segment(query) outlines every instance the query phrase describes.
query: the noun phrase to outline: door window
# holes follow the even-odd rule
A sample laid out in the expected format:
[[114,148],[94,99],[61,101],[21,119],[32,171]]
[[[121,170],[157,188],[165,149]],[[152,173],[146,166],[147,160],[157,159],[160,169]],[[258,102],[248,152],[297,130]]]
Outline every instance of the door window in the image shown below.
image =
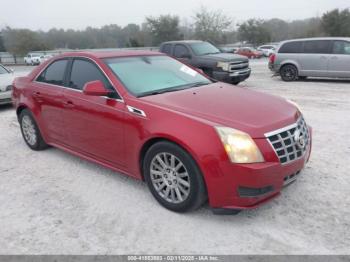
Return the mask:
[[48,68],[43,71],[36,80],[36,81],[51,84],[63,86],[64,84],[64,79],[66,68],[68,61],[66,60],[58,60],[49,65]]
[[332,54],[341,54],[350,55],[350,42],[342,41],[334,41],[333,46]]
[[89,61],[81,59],[75,59],[72,66],[69,84],[69,87],[74,89],[81,90],[82,90],[85,84],[89,82],[99,80],[104,83],[105,88],[109,90],[114,91],[113,87],[111,85],[103,73],[99,70],[97,66]]
[[171,44],[165,44],[162,49],[162,52],[167,54],[170,55],[171,53]]
[[183,45],[176,45],[174,51],[174,56],[178,58],[182,58],[190,55],[188,49]]
[[311,41],[305,41],[304,46],[304,53],[313,54],[328,54],[330,50],[330,47],[331,41],[327,40],[315,40]]

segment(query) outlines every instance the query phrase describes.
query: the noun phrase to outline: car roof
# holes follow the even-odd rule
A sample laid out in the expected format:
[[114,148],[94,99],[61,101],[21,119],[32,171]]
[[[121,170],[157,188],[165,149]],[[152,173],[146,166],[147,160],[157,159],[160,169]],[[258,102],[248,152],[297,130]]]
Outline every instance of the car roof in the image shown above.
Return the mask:
[[311,38],[306,38],[292,39],[283,41],[282,43],[284,43],[296,41],[302,41],[319,40],[343,40],[350,41],[350,37],[315,37]]
[[143,50],[123,50],[119,51],[87,51],[71,52],[67,52],[63,53],[57,57],[80,57],[84,56],[86,57],[102,59],[107,58],[125,57],[138,56],[142,56],[161,55],[165,55],[162,53],[153,51]]
[[170,41],[162,43],[162,45],[167,44],[171,44],[182,43],[186,43],[188,44],[193,43],[197,43],[204,42],[206,41],[196,40],[180,40],[176,41]]

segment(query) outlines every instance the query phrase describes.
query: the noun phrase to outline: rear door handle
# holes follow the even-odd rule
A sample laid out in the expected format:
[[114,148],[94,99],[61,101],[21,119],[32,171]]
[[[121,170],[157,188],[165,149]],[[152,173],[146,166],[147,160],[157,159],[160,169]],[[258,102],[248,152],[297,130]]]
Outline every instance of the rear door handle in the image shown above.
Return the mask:
[[337,56],[333,56],[333,57],[330,58],[334,60],[338,59],[338,57]]
[[71,101],[67,101],[64,103],[64,107],[69,108],[73,108],[74,107],[74,103]]
[[323,59],[327,59],[327,57],[326,56],[322,56],[319,58]]
[[35,92],[33,92],[33,97],[40,98],[41,97],[41,93],[37,91]]

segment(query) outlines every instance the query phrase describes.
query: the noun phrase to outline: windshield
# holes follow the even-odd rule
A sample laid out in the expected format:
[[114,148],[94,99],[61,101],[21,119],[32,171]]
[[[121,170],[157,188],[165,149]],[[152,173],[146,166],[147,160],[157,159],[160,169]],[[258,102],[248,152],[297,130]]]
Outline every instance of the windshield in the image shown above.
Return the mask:
[[190,46],[194,53],[199,56],[211,54],[214,54],[221,53],[220,50],[211,44],[207,42],[199,42],[197,43],[191,43]]
[[0,74],[7,74],[8,72],[5,68],[0,65]]
[[157,94],[167,92],[175,91],[201,85],[206,85],[212,83],[210,80],[200,74],[196,71],[174,59],[166,56],[140,56],[136,57],[114,58],[105,59],[105,62],[114,73],[123,83],[128,90],[134,95],[138,97]]

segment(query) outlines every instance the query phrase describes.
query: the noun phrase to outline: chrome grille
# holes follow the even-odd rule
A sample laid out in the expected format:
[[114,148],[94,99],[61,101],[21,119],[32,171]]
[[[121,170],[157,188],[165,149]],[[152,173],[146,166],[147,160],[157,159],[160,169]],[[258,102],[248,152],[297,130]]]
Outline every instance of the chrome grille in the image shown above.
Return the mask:
[[245,61],[237,61],[233,62],[230,62],[230,64],[229,71],[232,72],[239,70],[245,69],[249,67],[249,62]]
[[296,123],[287,127],[265,134],[266,137],[272,146],[281,163],[286,164],[293,161],[303,157],[309,146],[310,140],[309,130],[303,117],[300,117]]

